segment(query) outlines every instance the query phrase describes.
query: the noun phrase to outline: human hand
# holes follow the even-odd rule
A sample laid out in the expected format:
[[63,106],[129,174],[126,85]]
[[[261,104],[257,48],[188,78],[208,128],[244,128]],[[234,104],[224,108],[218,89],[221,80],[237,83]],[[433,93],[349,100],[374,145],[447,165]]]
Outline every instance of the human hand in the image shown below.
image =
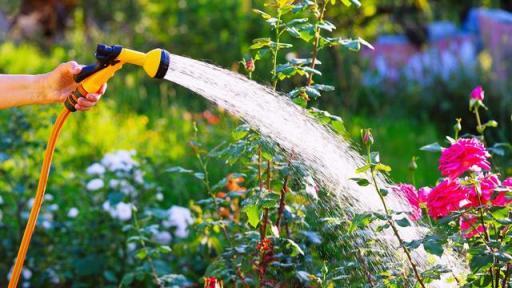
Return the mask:
[[[69,95],[80,85],[74,81],[73,76],[81,72],[82,66],[74,61],[68,61],[70,62],[63,63],[58,66],[51,72],[41,75],[41,102],[45,104],[50,103],[63,103]],[[98,92],[88,94],[84,97],[80,97],[75,107],[77,110],[84,111],[88,110],[96,104],[105,92],[107,86],[105,83]]]

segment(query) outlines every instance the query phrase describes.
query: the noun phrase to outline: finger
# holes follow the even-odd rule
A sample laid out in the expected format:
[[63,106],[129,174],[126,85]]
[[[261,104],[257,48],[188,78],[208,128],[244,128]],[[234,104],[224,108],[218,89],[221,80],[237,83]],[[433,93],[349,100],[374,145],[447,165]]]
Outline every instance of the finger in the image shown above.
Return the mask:
[[74,75],[79,73],[81,71],[82,67],[83,66],[79,65],[76,61],[71,61],[61,64],[63,66],[64,70]]
[[104,83],[101,87],[97,93],[98,94],[101,96],[102,95],[106,92],[107,87],[107,83]]
[[90,109],[92,107],[86,107],[79,104],[76,104],[75,107],[76,110],[81,111],[86,111]]
[[96,102],[100,100],[101,95],[93,93],[91,93],[86,95],[86,99],[92,102]]
[[86,107],[90,107],[94,106],[97,102],[90,101],[85,98],[82,97],[78,99],[77,104],[79,104],[81,106]]

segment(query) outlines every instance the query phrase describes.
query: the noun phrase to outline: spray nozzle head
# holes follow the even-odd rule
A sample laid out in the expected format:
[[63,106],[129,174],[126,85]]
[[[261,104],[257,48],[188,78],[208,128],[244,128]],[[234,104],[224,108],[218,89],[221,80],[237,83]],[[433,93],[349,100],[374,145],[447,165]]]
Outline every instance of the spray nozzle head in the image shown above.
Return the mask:
[[116,45],[111,46],[103,44],[98,44],[96,49],[95,56],[99,63],[106,64],[106,65],[111,64],[116,61],[116,59],[119,55],[121,52],[123,48],[122,46]]

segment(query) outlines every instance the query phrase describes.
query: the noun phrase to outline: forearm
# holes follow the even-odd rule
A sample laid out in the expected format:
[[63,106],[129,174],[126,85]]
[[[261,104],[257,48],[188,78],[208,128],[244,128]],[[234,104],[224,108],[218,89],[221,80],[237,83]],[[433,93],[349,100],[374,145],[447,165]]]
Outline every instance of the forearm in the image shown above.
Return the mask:
[[31,104],[43,104],[45,98],[43,86],[43,79],[42,75],[0,75],[0,109]]

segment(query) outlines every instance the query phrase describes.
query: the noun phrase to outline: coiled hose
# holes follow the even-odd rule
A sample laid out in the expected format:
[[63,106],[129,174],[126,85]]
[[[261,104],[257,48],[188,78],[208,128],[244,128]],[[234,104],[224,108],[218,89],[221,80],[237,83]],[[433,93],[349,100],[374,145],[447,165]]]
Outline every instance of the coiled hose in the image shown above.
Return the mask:
[[8,288],[16,288],[21,274],[26,256],[39,214],[43,201],[48,179],[51,163],[55,148],[55,146],[61,131],[64,124],[71,112],[67,108],[63,108],[56,120],[49,138],[45,152],[36,193],[27,224],[26,225],[15,263],[9,283]]

